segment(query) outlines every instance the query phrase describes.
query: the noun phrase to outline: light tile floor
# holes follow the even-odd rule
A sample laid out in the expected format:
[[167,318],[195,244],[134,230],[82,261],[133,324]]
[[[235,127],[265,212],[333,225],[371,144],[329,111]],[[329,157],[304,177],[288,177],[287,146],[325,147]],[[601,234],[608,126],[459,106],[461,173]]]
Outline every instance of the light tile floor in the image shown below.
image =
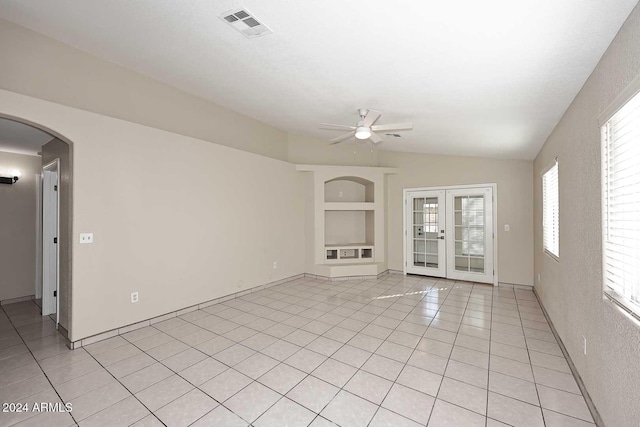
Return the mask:
[[39,426],[245,426],[394,426],[588,426],[594,421],[535,297],[531,291],[409,276],[389,275],[378,280],[356,280],[334,283],[303,278],[199,310],[72,351],[68,350],[50,319],[41,317],[33,301],[3,306],[0,315],[0,401],[9,403],[56,402],[72,403],[72,413],[0,412],[0,425]]

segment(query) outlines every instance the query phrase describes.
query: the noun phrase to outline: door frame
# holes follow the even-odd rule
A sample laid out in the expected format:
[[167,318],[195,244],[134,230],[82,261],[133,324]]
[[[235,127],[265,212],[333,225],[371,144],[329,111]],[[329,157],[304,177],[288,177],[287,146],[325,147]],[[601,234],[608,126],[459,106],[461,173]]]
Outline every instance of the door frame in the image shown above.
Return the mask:
[[[57,191],[55,192],[56,206],[56,221],[54,234],[57,238],[59,242],[55,245],[56,263],[56,273],[55,286],[56,298],[55,302],[56,308],[56,329],[58,328],[60,312],[60,308],[59,304],[60,298],[59,286],[60,278],[60,193],[61,189],[60,182],[60,158],[55,159],[42,167],[42,173],[41,177],[42,183],[42,193],[43,197],[42,204],[42,240],[48,233],[46,232],[47,222],[44,214],[45,202],[44,198],[47,191],[44,187],[45,171],[51,172],[55,171],[57,176]],[[43,264],[42,271],[42,306],[45,307],[44,276],[44,264],[48,258],[45,255],[48,251],[50,247],[43,242],[42,247],[43,252],[42,257]]]
[[484,187],[491,187],[493,192],[493,198],[492,202],[493,210],[493,260],[494,278],[493,285],[497,286],[499,282],[498,277],[499,273],[498,264],[498,244],[497,233],[498,229],[497,216],[497,200],[498,196],[497,189],[497,183],[485,183],[483,184],[455,185],[445,186],[420,187],[412,188],[403,188],[403,274],[407,276],[407,265],[408,261],[407,244],[407,213],[408,193],[416,191],[452,190],[459,189],[466,189]]

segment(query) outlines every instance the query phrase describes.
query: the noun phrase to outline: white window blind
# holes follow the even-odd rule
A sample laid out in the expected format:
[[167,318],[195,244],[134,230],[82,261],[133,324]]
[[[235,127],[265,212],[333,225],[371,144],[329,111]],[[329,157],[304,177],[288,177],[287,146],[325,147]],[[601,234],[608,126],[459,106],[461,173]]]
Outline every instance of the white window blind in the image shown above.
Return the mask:
[[637,94],[610,118],[602,127],[603,241],[603,263],[604,291],[610,297],[637,316],[640,314],[640,94]]
[[542,179],[543,183],[543,243],[544,249],[555,257],[559,257],[559,199],[558,176],[558,166],[557,162],[544,174]]

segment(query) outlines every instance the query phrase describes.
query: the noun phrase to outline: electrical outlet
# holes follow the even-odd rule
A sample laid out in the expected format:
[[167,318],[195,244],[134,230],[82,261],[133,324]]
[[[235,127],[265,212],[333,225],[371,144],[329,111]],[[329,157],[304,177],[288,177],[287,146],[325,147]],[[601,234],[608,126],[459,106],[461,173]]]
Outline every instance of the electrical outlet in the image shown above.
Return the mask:
[[278,268],[278,264],[277,261],[274,261],[273,264],[273,269],[277,269]]
[[505,232],[509,232],[510,230],[510,226],[509,224],[505,224],[504,227]]
[[343,191],[340,191],[338,196],[340,197],[338,198],[343,198],[344,194]]
[[139,299],[139,295],[137,291],[131,293],[131,303],[138,303]]
[[539,272],[537,275],[537,280],[539,284],[541,281],[541,275]]
[[80,244],[92,244],[93,242],[93,233],[80,233]]
[[583,342],[583,353],[586,357],[587,353],[587,341],[585,336],[582,336]]

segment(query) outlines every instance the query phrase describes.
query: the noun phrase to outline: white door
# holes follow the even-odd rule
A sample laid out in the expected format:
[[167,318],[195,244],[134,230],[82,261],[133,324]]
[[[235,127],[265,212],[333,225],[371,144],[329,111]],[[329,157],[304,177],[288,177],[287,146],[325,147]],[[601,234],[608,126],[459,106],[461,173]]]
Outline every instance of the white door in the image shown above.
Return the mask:
[[42,189],[42,175],[38,174],[36,180],[36,185],[37,189],[36,196],[36,261],[35,271],[36,269],[35,288],[35,298],[41,300],[42,298],[42,288],[43,284],[42,279],[42,235],[42,204],[43,200]]
[[493,248],[493,189],[488,187],[447,190],[447,212],[446,216],[447,244],[447,277],[453,279],[486,283],[494,283]]
[[472,187],[422,190],[411,190],[406,192],[405,267],[406,273],[485,283],[494,283],[494,274],[493,187]]
[[407,204],[407,230],[405,230],[407,247],[405,252],[408,256],[406,269],[407,273],[418,274],[439,277],[445,277],[446,271],[446,257],[444,236],[445,222],[444,208],[445,204],[445,190],[436,190],[434,191],[419,191],[408,193]]
[[43,226],[42,241],[43,255],[42,260],[43,266],[42,271],[43,275],[42,282],[42,316],[57,313],[58,264],[58,246],[57,242],[58,236],[58,174],[57,169],[54,171],[45,169],[43,172],[43,201],[42,205],[43,209]]

